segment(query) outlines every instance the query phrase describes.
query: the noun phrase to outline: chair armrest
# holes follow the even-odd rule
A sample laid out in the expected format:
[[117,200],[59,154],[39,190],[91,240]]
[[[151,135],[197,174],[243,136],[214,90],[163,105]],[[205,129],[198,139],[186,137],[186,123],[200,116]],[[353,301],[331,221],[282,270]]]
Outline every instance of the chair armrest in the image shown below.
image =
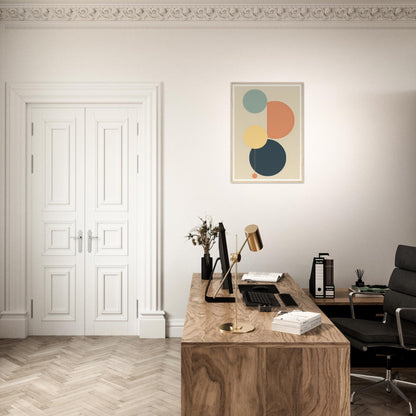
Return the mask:
[[365,294],[365,296],[385,296],[385,292],[364,292],[366,293],[352,291],[348,293],[349,299],[349,301],[351,313],[351,316],[354,320],[355,318],[355,312],[354,308],[353,297],[357,295],[361,295]]
[[416,350],[416,346],[410,347],[411,346],[406,346],[404,342],[403,332],[400,315],[401,311],[405,311],[409,310],[416,311],[416,308],[407,307],[403,307],[401,308],[397,308],[395,312],[398,331],[399,340],[402,347],[407,350]]

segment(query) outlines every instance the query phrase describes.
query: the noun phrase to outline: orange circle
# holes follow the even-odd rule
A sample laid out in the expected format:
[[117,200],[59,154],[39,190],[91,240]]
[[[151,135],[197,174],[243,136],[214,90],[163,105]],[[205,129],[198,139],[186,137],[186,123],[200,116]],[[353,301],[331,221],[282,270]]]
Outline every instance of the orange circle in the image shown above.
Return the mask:
[[252,178],[257,178],[258,175],[255,173],[253,173],[252,176]]
[[294,114],[291,108],[286,104],[282,102],[278,101],[271,101],[267,103],[267,132],[268,138],[273,139],[278,139],[284,137],[290,133],[294,126],[295,120]]

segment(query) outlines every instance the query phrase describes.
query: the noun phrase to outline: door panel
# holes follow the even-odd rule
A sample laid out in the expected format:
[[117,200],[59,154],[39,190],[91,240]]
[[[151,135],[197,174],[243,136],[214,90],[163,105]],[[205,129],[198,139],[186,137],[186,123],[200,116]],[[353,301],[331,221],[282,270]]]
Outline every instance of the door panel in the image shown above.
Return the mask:
[[45,208],[52,211],[59,210],[66,210],[75,211],[75,165],[76,161],[75,152],[76,141],[74,136],[75,132],[75,126],[73,122],[52,122],[46,121],[44,125],[45,133],[45,186],[46,190],[45,194],[46,198],[45,204]]
[[106,122],[95,118],[100,116],[95,112],[88,111],[90,124],[94,118],[94,126],[87,125],[96,137],[96,144],[92,145],[94,155],[97,160],[97,169],[96,192],[98,196],[96,208],[104,211],[115,210],[113,211],[127,210],[128,159],[127,157],[128,145],[128,119],[121,118],[119,122]]
[[140,114],[139,108],[131,106],[61,106],[50,107],[38,105],[30,108],[34,134],[29,143],[34,159],[34,172],[30,176],[30,233],[30,259],[29,276],[33,301],[33,317],[30,321],[30,335],[138,335],[138,323],[136,306],[137,290],[137,255],[138,211],[137,196],[138,176],[136,163],[138,148],[137,125]]
[[87,148],[86,152],[87,168],[86,183],[86,224],[88,252],[86,258],[85,278],[86,292],[91,295],[86,304],[86,334],[131,335],[138,333],[136,313],[137,267],[135,254],[137,250],[137,203],[136,199],[137,173],[136,169],[138,108],[87,108],[86,115]]
[[33,317],[30,323],[29,334],[50,335],[82,335],[84,331],[84,269],[83,248],[83,242],[76,240],[77,233],[84,229],[84,217],[83,213],[84,195],[84,110],[77,108],[35,108],[31,112],[33,127],[33,135],[29,144],[33,157],[33,172],[30,176],[30,226],[31,255],[28,273],[31,284],[31,297],[33,301]]
[[97,274],[97,310],[96,321],[126,321],[128,318],[127,309],[128,305],[127,290],[128,273],[127,266],[104,266],[106,267],[96,266]]
[[46,266],[44,269],[45,305],[45,311],[44,320],[53,321],[58,321],[65,320],[74,321],[76,320],[75,305],[76,298],[75,293],[75,266]]

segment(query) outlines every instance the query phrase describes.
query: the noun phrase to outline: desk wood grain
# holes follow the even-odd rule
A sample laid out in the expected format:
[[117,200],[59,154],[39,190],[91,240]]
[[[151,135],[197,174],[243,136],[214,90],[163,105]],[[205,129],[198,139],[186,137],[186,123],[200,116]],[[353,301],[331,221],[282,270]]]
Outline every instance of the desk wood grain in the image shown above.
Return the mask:
[[[255,331],[247,334],[223,334],[218,331],[219,324],[233,321],[234,304],[216,304],[204,302],[205,281],[201,281],[199,274],[194,274],[192,282],[182,341],[182,416],[252,415],[311,416],[345,416],[350,414],[349,393],[349,343],[326,316],[322,314],[322,325],[303,335],[294,335],[271,330],[271,321],[281,308],[277,308],[271,313],[261,313],[255,308],[246,308],[239,293],[239,319],[249,322],[255,327]],[[299,305],[298,309],[320,312],[318,308],[288,274],[277,285],[280,293],[291,293]],[[219,283],[215,280],[213,286]]]

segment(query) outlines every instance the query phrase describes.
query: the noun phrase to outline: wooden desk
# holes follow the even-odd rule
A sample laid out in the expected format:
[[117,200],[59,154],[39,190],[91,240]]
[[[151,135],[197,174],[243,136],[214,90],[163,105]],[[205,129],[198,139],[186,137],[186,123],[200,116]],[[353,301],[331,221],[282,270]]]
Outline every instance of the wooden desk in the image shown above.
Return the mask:
[[[205,303],[204,296],[206,281],[201,280],[199,274],[193,274],[192,282],[181,346],[182,353],[181,370],[182,390],[181,394],[182,416],[269,416],[343,416],[350,415],[350,348],[348,340],[344,337],[326,316],[322,314],[322,325],[303,335],[294,335],[271,330],[271,322],[278,309],[271,313],[262,313],[254,308],[248,308],[243,304],[240,292],[238,302],[239,318],[255,326],[255,331],[247,334],[225,334],[218,331],[219,324],[233,321],[234,304]],[[281,293],[291,293],[302,310],[321,312],[313,301],[308,297],[288,274],[277,285]],[[213,286],[217,287],[219,280],[214,280]]]

